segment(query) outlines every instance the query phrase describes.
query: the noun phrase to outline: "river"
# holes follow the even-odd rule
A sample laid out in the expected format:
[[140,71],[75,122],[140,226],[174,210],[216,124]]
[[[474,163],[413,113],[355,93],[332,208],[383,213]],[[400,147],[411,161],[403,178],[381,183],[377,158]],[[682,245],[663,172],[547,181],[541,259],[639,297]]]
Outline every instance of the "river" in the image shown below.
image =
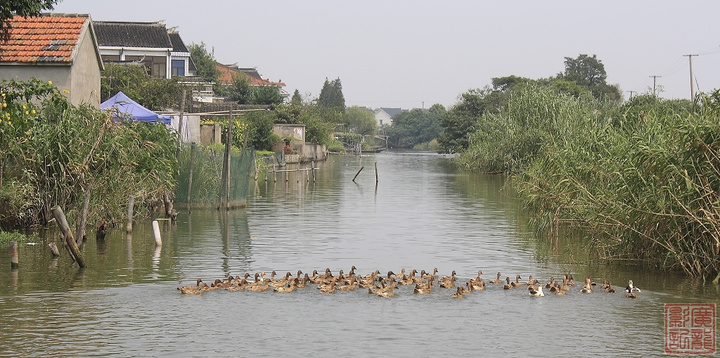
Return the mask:
[[[637,265],[601,262],[589,253],[579,238],[567,235],[554,240],[534,237],[528,226],[528,218],[502,177],[459,172],[445,155],[394,151],[364,156],[333,156],[319,164],[314,180],[307,171],[279,173],[265,181],[263,175],[250,191],[247,208],[233,211],[197,210],[182,213],[175,224],[160,220],[163,246],[156,249],[150,222],[136,222],[131,237],[120,227],[112,229],[104,241],[96,241],[92,232],[82,251],[88,267],[83,270],[72,264],[64,251],[59,260],[53,260],[44,241],[20,246],[20,269],[11,271],[7,246],[0,253],[0,356],[182,356],[193,357],[216,356],[364,357],[377,355],[394,357],[467,356],[664,356],[665,303],[720,303],[720,288],[708,282],[645,269]],[[290,293],[214,290],[198,295],[181,295],[177,287],[234,275],[277,272],[280,277],[287,272],[325,270],[349,272],[353,265],[359,274],[438,269],[438,277],[456,271],[459,285],[483,270],[483,279],[521,276],[524,283],[530,274],[542,283],[571,273],[579,284],[562,297],[546,291],[544,297],[530,297],[525,287],[509,290],[490,283],[484,291],[471,292],[461,299],[450,298],[456,290],[437,287],[429,294],[414,294],[411,286],[400,286],[392,298],[379,297],[361,289],[324,295],[313,286]],[[631,278],[642,290],[636,299],[626,299],[622,290]],[[599,283],[592,294],[577,293],[585,275]],[[606,293],[599,289],[602,279],[609,279],[619,292]]]

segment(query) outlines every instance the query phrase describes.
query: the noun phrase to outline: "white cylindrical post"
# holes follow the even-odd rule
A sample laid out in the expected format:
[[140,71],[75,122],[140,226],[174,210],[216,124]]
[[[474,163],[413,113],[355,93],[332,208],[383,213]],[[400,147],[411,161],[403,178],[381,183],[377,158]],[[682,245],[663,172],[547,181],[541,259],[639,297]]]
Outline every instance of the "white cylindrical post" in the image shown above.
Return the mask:
[[154,220],[152,223],[156,246],[162,246],[162,242],[159,224],[157,220]]

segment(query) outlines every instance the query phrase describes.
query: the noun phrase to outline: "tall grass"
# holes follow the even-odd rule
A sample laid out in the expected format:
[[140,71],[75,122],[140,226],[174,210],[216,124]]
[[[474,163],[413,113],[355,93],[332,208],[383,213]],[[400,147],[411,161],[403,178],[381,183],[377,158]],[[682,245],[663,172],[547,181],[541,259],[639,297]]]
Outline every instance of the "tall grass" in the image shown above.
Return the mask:
[[720,271],[720,125],[716,99],[694,107],[689,101],[663,101],[651,96],[640,97],[618,108],[584,99],[576,99],[544,89],[522,90],[513,96],[506,111],[480,118],[482,133],[474,133],[472,148],[462,157],[462,164],[475,169],[515,174],[514,183],[527,205],[537,213],[537,229],[553,234],[561,226],[576,226],[589,230],[595,238],[592,245],[607,259],[640,259],[652,266],[683,271],[692,276],[715,277]]

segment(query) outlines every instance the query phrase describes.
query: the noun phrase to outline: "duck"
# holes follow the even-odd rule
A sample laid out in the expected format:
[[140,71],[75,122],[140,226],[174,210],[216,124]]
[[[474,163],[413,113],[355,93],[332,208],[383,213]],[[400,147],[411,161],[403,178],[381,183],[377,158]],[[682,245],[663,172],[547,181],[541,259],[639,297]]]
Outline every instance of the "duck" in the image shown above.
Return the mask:
[[339,287],[337,287],[338,290],[345,291],[351,291],[355,289],[355,287],[357,287],[359,283],[356,279],[353,278],[350,283],[348,283]]
[[506,277],[506,284],[503,285],[503,289],[510,290],[508,289],[513,289],[515,286],[512,285],[509,277]]
[[616,291],[612,286],[610,281],[607,281],[606,285],[605,286],[605,292],[610,293],[615,293]]
[[637,292],[641,292],[641,290],[635,286],[634,285],[632,280],[629,280],[628,284],[626,287],[625,291],[628,293]]
[[636,299],[637,297],[637,295],[636,294],[631,292],[627,292],[625,297],[628,298]]
[[540,297],[544,296],[543,289],[543,288],[544,287],[540,286],[536,289],[535,290],[534,286],[530,286],[529,288],[528,286],[529,294],[532,297]]
[[269,287],[269,283],[263,283],[265,282],[258,284],[253,284],[248,287],[247,288],[248,291],[257,292],[263,292],[267,290],[270,286]]
[[289,284],[287,286],[279,287],[274,288],[274,291],[277,292],[284,293],[288,293],[294,291],[296,288],[297,279],[296,278],[292,280],[291,280]]
[[527,285],[525,286],[529,286],[537,284],[539,282],[536,280],[534,280],[532,275],[529,275],[528,280],[525,284]]
[[457,290],[455,294],[451,295],[452,298],[461,298],[465,297],[462,295],[464,294],[462,286],[457,286]]
[[445,288],[453,288],[455,285],[456,275],[455,271],[452,271],[452,275],[443,277],[439,282],[440,287]]
[[500,272],[497,272],[497,278],[489,281],[490,283],[495,284],[499,284],[503,282],[504,281],[500,280],[501,274]]
[[377,292],[376,295],[382,297],[388,297],[386,298],[393,297],[395,294],[395,288],[397,287],[395,283],[394,283],[390,285],[389,285],[387,290],[381,291],[382,292]]
[[[286,286],[291,281],[290,276],[293,275],[289,272],[288,271],[284,277],[278,280],[273,280],[268,284],[273,287],[279,287]],[[273,277],[275,272],[276,271],[273,271]]]
[[485,281],[483,280],[478,281],[476,280],[471,280],[470,282],[470,286],[472,289],[473,290],[480,291],[485,289]]
[[553,276],[551,276],[550,280],[545,286],[546,289],[551,289],[553,287],[557,287],[557,285],[558,285]]
[[516,281],[509,283],[514,287],[520,287],[521,285],[520,281],[521,277],[518,273],[516,276]]
[[335,281],[331,281],[328,285],[322,288],[320,288],[320,292],[328,294],[336,292],[335,291],[335,287],[336,283]]
[[433,287],[434,277],[430,277],[429,279],[428,277],[428,283],[425,284],[417,283],[413,291],[414,293],[421,294],[428,294],[432,291]]
[[179,287],[176,288],[183,294],[195,294],[195,291],[200,291],[201,289],[201,284],[203,281],[199,277],[196,281],[196,285],[191,285]]
[[416,281],[416,276],[417,270],[413,269],[410,273],[409,275],[403,275],[401,279],[398,281],[398,285],[411,285],[415,283]]
[[566,292],[568,291],[560,289],[556,289],[555,292],[556,295],[566,295]]

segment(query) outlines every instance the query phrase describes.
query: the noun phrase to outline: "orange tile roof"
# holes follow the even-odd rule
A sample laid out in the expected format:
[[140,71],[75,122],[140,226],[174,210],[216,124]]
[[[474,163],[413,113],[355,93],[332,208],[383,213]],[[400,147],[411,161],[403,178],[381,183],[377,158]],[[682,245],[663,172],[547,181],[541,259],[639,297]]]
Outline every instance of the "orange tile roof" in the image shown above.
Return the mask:
[[84,24],[88,19],[88,15],[44,15],[37,17],[26,17],[16,16],[8,21],[9,30],[7,38],[0,37],[0,62],[16,62],[25,63],[50,62],[71,63],[73,50],[77,44]]

